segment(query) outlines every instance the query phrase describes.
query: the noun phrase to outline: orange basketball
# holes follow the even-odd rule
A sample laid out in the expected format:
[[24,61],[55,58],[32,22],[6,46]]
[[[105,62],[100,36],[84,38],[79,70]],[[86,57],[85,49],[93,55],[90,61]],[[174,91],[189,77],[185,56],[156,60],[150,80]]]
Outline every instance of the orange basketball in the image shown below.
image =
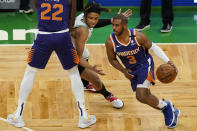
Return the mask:
[[156,75],[159,81],[163,83],[170,83],[175,80],[175,79],[177,75],[176,71],[174,67],[168,64],[163,64],[159,66],[156,71]]

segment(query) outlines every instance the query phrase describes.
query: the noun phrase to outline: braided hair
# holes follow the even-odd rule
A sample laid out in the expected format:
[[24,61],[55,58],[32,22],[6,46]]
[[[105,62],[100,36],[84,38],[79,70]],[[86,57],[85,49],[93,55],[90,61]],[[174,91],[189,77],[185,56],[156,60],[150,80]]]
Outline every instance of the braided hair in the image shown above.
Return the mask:
[[111,11],[107,8],[105,8],[101,7],[99,3],[97,3],[93,0],[93,1],[88,3],[85,7],[84,9],[84,13],[85,17],[86,17],[88,13],[93,12],[100,14],[101,12],[102,11],[107,12]]

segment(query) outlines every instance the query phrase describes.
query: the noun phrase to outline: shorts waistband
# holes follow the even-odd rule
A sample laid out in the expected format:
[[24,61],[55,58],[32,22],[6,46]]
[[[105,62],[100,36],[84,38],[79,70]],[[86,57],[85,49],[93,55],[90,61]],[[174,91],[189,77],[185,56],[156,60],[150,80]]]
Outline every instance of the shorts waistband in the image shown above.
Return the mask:
[[55,32],[48,32],[42,31],[38,31],[38,34],[49,34],[60,33],[64,33],[69,31],[68,27],[67,29]]

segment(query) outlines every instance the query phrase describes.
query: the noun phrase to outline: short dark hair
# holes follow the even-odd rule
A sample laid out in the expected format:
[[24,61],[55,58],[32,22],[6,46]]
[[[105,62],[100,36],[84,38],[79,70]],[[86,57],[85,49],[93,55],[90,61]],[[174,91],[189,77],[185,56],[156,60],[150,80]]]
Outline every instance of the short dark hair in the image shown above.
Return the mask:
[[126,17],[122,14],[118,14],[114,16],[113,19],[113,20],[117,19],[121,19],[121,23],[124,24],[128,24],[128,18]]
[[93,2],[90,2],[85,6],[84,11],[85,16],[87,16],[88,13],[93,12],[100,14],[101,11],[109,12],[110,10],[108,8],[104,8],[99,5],[101,4],[94,2],[96,1],[91,1]]

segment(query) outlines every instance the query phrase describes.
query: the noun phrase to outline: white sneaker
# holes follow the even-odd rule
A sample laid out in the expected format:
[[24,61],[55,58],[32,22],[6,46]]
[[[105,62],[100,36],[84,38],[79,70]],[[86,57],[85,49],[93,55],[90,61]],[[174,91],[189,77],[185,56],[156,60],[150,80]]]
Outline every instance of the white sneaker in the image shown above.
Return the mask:
[[90,126],[91,125],[95,124],[96,122],[96,117],[93,115],[88,115],[88,117],[87,118],[81,117],[79,117],[78,127],[81,128],[86,128]]
[[115,100],[110,103],[112,104],[114,108],[120,109],[123,108],[124,104],[122,100],[118,99]]
[[118,109],[123,108],[124,104],[123,101],[117,98],[112,94],[110,96],[106,98],[112,105],[113,107]]
[[14,114],[9,114],[11,115],[8,115],[7,119],[8,123],[15,126],[16,127],[24,127],[25,125],[23,118],[21,117],[16,118]]

